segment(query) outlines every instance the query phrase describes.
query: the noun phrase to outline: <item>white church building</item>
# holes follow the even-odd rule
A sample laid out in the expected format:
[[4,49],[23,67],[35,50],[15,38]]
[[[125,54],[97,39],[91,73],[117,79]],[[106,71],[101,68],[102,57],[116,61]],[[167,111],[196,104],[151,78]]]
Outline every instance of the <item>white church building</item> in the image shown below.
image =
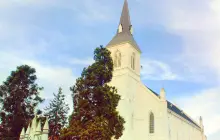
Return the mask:
[[143,84],[140,78],[140,70],[141,66],[140,64],[141,50],[136,42],[133,37],[133,28],[130,19],[128,5],[127,0],[125,0],[122,12],[119,26],[116,34],[106,47],[111,53],[114,64],[114,69],[112,81],[111,80],[110,85],[115,86],[118,90],[118,92],[121,96],[121,101],[119,102],[118,109],[121,116],[123,116],[126,122],[125,125],[125,129],[122,136],[119,140],[206,140],[206,136],[204,134],[204,128],[203,124],[202,117],[200,117],[199,124],[195,121],[182,110],[175,105],[170,102],[166,100],[166,94],[164,89],[162,88],[159,94],[158,94],[153,91],[148,87]]
[[27,130],[25,132],[25,128],[23,128],[21,133],[20,136],[19,140],[48,140],[49,129],[49,125],[47,117],[46,120],[43,126],[43,128],[41,128],[41,120],[36,114],[35,116],[31,122],[28,126]]

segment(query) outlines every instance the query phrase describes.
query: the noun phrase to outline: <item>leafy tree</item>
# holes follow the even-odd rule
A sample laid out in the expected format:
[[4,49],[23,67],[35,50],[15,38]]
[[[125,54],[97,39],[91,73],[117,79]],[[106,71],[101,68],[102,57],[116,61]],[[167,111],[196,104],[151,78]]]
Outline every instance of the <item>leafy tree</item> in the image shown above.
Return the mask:
[[39,96],[39,92],[44,88],[37,86],[39,85],[34,82],[37,80],[37,76],[35,74],[35,69],[27,65],[20,65],[22,66],[18,66],[16,71],[12,71],[11,74],[1,86],[0,84],[0,102],[2,105],[2,110],[0,110],[0,118],[4,133],[3,132],[3,137],[19,137],[21,131],[23,127],[27,127],[29,123],[34,116],[34,112],[36,107],[39,103],[43,102],[43,99]]
[[45,108],[45,116],[48,116],[49,124],[49,136],[58,136],[60,135],[60,131],[62,127],[64,127],[67,123],[67,117],[69,109],[68,104],[65,103],[65,96],[62,92],[62,88],[59,88],[58,94],[52,94],[54,95],[54,99],[51,101],[50,102],[49,106]]
[[116,108],[121,97],[117,93],[116,88],[108,85],[112,78],[113,66],[113,62],[110,53],[107,49],[101,46],[95,49],[94,54],[94,58],[95,62],[90,66],[82,71],[81,77],[76,80],[76,84],[71,89],[73,97],[74,110],[72,114],[70,119],[69,126],[63,129],[61,137],[62,140],[66,140],[70,139],[77,140],[111,140],[111,138],[119,139],[122,135],[124,129],[124,125],[125,121],[119,114]]

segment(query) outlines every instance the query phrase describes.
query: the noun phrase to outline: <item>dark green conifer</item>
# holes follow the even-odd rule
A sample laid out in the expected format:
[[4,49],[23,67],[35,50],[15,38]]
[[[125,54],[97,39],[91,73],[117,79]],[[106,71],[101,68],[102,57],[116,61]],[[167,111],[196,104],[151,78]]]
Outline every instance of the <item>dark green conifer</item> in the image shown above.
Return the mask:
[[58,94],[52,94],[54,95],[54,99],[50,101],[50,102],[49,106],[45,108],[45,116],[47,116],[49,121],[49,136],[60,136],[60,132],[61,128],[63,128],[67,123],[67,117],[69,109],[68,104],[65,103],[65,96],[62,92],[62,88],[59,88]]
[[69,126],[62,131],[61,139],[64,140],[72,139],[75,140],[111,140],[111,138],[119,139],[122,135],[124,128],[123,124],[125,123],[124,119],[120,116],[118,111],[115,109],[118,105],[120,98],[115,87],[108,85],[112,78],[113,66],[113,62],[109,51],[101,46],[101,47],[95,49],[94,54],[94,58],[95,62],[90,66],[88,68],[84,68],[83,73],[82,71],[81,77],[76,80],[76,84],[71,89],[73,93],[73,97],[74,109],[73,113],[70,119]]
[[36,84],[37,77],[35,74],[35,69],[27,65],[20,65],[22,66],[18,66],[16,71],[12,71],[10,76],[7,79],[1,86],[0,84],[0,103],[2,104],[2,108],[0,111],[0,118],[4,133],[3,132],[3,137],[16,137],[18,138],[23,127],[27,127],[29,123],[34,116],[34,112],[36,108],[39,103],[43,102],[43,99],[39,96],[39,92],[43,89]]

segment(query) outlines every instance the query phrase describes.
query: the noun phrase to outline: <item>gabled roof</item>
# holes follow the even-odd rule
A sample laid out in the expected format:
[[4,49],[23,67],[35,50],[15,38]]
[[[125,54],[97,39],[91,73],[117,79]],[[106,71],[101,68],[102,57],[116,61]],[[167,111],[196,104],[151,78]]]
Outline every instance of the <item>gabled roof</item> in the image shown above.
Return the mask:
[[122,33],[117,33],[109,43],[110,44],[106,45],[108,46],[106,47],[115,45],[128,42],[129,43],[136,49],[140,52],[141,52],[140,48],[139,47],[134,39],[132,34],[127,32],[120,32]]
[[[169,101],[167,99],[167,108],[169,109],[183,118],[193,124],[200,128],[201,128],[199,125],[186,115],[183,111],[183,110],[180,109]],[[159,98],[160,98],[159,94],[158,94],[151,89],[146,86],[149,90]]]

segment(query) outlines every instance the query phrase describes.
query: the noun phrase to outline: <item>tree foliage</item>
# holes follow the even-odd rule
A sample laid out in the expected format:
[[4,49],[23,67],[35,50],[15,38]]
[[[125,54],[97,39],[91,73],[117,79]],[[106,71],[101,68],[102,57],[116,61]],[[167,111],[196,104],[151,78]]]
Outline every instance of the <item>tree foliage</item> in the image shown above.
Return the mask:
[[60,136],[60,132],[61,128],[65,126],[67,123],[67,117],[69,109],[68,104],[65,103],[65,96],[62,92],[62,88],[59,88],[58,94],[52,94],[54,95],[54,99],[50,101],[50,102],[49,106],[45,108],[45,116],[47,116],[49,121],[49,136]]
[[22,66],[18,66],[16,71],[12,71],[11,74],[1,86],[0,84],[0,103],[2,104],[2,108],[0,111],[0,118],[4,133],[3,132],[3,137],[19,137],[21,131],[23,127],[27,127],[29,122],[34,116],[34,112],[36,107],[39,103],[43,102],[43,99],[39,96],[39,92],[43,89],[36,84],[37,77],[35,73],[35,69],[27,65],[20,65]]
[[68,128],[63,129],[61,137],[62,140],[74,139],[75,140],[89,140],[93,139],[98,140],[110,140],[114,137],[115,139],[119,139],[122,135],[124,128],[123,124],[125,123],[124,119],[120,116],[118,111],[115,109],[118,105],[120,98],[115,87],[108,85],[112,78],[113,66],[113,62],[110,53],[107,49],[101,46],[95,49],[94,54],[94,58],[95,62],[90,66],[82,71],[81,77],[76,80],[76,84],[70,89],[73,93],[73,98],[74,110],[71,116]]

